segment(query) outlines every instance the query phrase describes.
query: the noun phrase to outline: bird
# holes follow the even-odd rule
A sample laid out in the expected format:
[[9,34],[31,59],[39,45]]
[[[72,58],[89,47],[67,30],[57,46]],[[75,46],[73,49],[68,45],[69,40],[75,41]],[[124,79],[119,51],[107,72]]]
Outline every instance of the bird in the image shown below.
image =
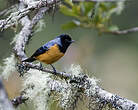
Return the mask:
[[[55,68],[52,64],[59,60],[62,56],[63,57],[68,48],[74,41],[70,36],[71,35],[66,34],[62,34],[58,36],[54,39],[46,43],[35,51],[32,55],[32,56],[22,61],[23,62],[32,62],[36,60],[37,60],[46,64],[50,64],[54,72],[55,73],[56,73],[56,69]],[[42,69],[42,65],[40,62],[40,66]]]

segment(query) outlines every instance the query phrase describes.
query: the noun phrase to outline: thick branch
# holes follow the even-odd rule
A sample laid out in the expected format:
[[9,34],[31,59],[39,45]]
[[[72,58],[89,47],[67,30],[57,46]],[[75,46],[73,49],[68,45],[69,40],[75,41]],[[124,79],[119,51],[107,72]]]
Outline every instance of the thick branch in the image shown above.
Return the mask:
[[138,110],[138,104],[133,102],[133,101],[128,100],[125,98],[123,98],[119,96],[108,92],[100,88],[97,88],[97,94],[95,94],[96,98],[98,95],[98,97],[101,101],[103,103],[109,103],[115,108],[119,110],[121,109],[122,110]]
[[2,30],[14,25],[15,24],[23,17],[27,15],[28,12],[29,14],[30,10],[34,7],[32,6],[24,9],[23,9],[20,11],[14,13],[10,13],[12,14],[7,18],[3,20],[0,20],[0,29]]
[[32,32],[32,29],[35,25],[38,21],[39,23],[39,20],[43,17],[45,13],[48,9],[46,8],[40,8],[40,9],[37,14],[36,14],[32,20],[31,22],[27,16],[25,17],[21,20],[21,24],[24,26],[20,32],[18,36],[18,39],[15,45],[14,50],[16,53],[16,54],[20,60],[22,60],[26,58],[26,54],[24,52],[25,46],[29,39],[32,35],[31,36]]
[[[54,4],[59,2],[59,0],[49,0],[47,3],[47,0],[42,0],[44,1],[40,1],[30,2],[30,4],[28,4],[27,8],[25,7],[19,11],[12,13],[11,14],[8,18],[1,20],[0,21],[0,28],[1,30],[6,29],[11,26],[15,25],[19,20],[25,16],[32,10],[36,9],[40,9],[42,7],[49,7]],[[25,1],[27,0],[23,1],[26,3]]]

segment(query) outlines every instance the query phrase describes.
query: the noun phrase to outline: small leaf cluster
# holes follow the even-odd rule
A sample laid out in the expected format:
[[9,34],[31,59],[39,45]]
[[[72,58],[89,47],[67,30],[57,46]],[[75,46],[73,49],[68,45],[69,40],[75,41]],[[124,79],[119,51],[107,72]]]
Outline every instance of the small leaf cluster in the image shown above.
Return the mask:
[[119,29],[118,28],[117,26],[112,24],[111,19],[112,19],[112,15],[116,14],[120,14],[124,8],[124,2],[78,2],[74,3],[70,0],[65,0],[65,3],[60,6],[60,12],[67,16],[69,16],[73,18],[71,22],[70,20],[68,23],[62,25],[62,29],[72,29],[78,27],[89,28],[93,28],[97,29],[101,32],[115,31]]

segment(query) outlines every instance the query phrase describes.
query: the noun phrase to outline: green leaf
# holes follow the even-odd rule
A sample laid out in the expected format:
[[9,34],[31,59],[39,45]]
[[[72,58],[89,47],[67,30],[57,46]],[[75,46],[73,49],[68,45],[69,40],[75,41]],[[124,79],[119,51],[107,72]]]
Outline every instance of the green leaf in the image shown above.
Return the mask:
[[108,27],[108,30],[111,31],[118,31],[119,30],[118,26],[114,25],[110,25],[112,26]]
[[93,20],[94,25],[95,24],[99,24],[102,23],[103,18],[99,15],[96,15],[94,19]]
[[65,0],[66,3],[72,7],[73,7],[74,4],[73,4],[71,0]]
[[71,22],[69,22],[65,24],[62,25],[62,29],[65,30],[72,29],[77,27],[77,23],[76,25],[72,20]]
[[75,15],[80,16],[80,12],[81,14],[80,10],[80,6],[75,5],[72,7],[72,11]]
[[63,5],[60,6],[60,10],[64,15],[69,16],[77,17],[75,16],[78,16],[74,13],[73,13],[72,9],[69,8]]
[[80,3],[81,10],[83,14],[87,16],[87,14],[91,11],[94,6],[94,3],[92,2],[84,2]]

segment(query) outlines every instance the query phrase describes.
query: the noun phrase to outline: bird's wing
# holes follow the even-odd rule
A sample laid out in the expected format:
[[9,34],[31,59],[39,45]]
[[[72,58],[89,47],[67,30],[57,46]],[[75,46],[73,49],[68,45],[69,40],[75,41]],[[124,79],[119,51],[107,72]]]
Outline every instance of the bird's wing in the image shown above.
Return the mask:
[[47,50],[48,52],[48,48],[43,48],[43,46],[41,47],[35,51],[33,55],[30,57],[36,57],[46,52]]
[[57,39],[52,40],[45,44],[35,51],[35,53],[30,57],[36,57],[44,53],[49,50],[50,47],[56,44],[59,44],[59,40],[58,42],[59,38],[55,38]]

